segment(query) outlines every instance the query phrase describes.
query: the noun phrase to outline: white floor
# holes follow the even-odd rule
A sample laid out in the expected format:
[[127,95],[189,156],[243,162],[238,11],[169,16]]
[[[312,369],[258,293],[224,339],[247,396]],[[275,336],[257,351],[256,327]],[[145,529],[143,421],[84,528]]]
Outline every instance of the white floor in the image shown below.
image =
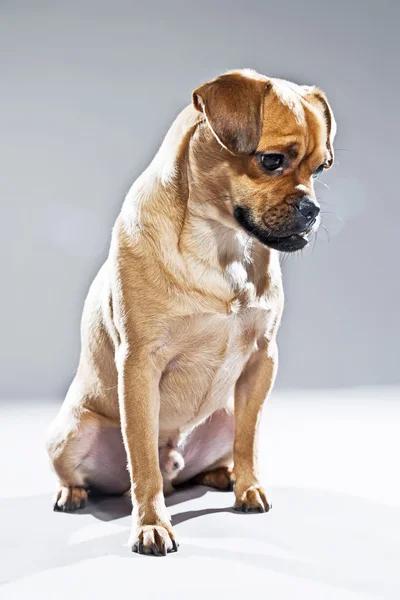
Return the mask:
[[76,514],[53,513],[51,501],[54,483],[43,448],[43,434],[57,407],[56,403],[3,403],[0,408],[0,573],[2,600],[27,599],[115,598],[117,593],[129,598],[143,597],[147,599],[247,598],[250,593],[273,600],[315,600],[375,598],[400,599],[400,392],[395,390],[274,395],[265,411],[260,448],[260,463],[273,508],[268,514],[244,515],[232,513],[233,494],[217,492],[200,487],[177,493],[168,501],[180,547],[178,554],[162,558],[133,555],[126,545],[130,523],[128,499],[103,498]]

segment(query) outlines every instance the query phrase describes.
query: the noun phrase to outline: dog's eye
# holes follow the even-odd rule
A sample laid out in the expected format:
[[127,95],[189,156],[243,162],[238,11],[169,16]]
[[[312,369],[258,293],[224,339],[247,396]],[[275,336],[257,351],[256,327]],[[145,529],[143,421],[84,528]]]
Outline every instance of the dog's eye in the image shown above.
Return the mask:
[[261,162],[264,169],[271,172],[279,169],[282,167],[284,160],[284,155],[277,153],[272,153],[268,154],[261,154]]
[[313,178],[315,178],[322,172],[326,165],[325,164],[321,164],[313,173]]

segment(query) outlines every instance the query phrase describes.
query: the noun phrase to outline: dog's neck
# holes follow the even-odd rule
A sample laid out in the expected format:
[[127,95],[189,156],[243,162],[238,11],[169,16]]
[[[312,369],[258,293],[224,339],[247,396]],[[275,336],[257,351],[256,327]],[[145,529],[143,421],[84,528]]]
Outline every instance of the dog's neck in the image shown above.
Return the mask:
[[207,274],[212,277],[213,286],[236,293],[251,283],[258,295],[262,295],[270,285],[273,279],[280,276],[279,260],[276,255],[237,226],[227,207],[230,201],[229,181],[224,184],[224,177],[218,173],[218,165],[221,160],[221,148],[212,136],[199,113],[189,106],[181,112],[171,127],[153,161],[132,187],[127,197],[122,213],[131,235],[136,236],[138,231],[145,230],[159,247],[160,254],[176,274],[181,270],[192,275],[193,279],[207,286]]
[[232,214],[233,193],[230,177],[226,167],[231,157],[228,151],[223,150],[205,122],[199,124],[188,141],[186,176],[188,193],[183,225],[179,243],[181,251],[201,259],[203,264],[213,270],[222,272],[233,292],[239,292],[252,284],[261,295],[270,284],[272,270],[278,271],[277,275],[280,276],[279,262],[273,252],[243,230],[237,223]]

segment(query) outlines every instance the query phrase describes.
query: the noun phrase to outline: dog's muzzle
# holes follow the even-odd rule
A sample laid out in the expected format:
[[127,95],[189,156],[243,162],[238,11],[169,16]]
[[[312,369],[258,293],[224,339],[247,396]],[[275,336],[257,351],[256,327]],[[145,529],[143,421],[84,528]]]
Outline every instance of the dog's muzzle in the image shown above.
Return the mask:
[[317,221],[320,210],[318,206],[311,200],[303,197],[296,202],[294,219],[290,231],[286,231],[281,234],[278,232],[269,232],[267,228],[267,223],[265,229],[257,224],[253,219],[249,208],[237,205],[234,209],[234,216],[239,225],[249,233],[258,239],[262,243],[268,247],[283,252],[294,252],[303,248],[308,244],[308,235],[312,232]]

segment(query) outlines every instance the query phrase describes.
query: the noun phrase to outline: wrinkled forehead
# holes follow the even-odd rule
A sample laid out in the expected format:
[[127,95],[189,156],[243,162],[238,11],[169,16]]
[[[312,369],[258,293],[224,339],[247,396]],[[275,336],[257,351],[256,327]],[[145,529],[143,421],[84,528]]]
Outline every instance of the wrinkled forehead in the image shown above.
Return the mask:
[[301,155],[318,154],[324,159],[326,153],[328,132],[326,122],[321,112],[307,100],[306,89],[293,83],[278,79],[271,79],[272,86],[265,96],[264,103],[262,135],[258,146],[258,151],[283,150],[297,146]]

